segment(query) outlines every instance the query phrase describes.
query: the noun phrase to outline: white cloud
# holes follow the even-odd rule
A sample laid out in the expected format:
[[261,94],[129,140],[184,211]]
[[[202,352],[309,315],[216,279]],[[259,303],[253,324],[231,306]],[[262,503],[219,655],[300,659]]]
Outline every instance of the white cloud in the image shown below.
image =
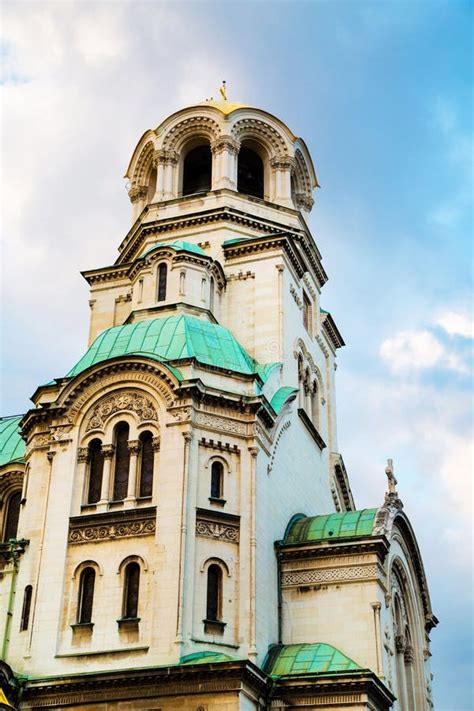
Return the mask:
[[[394,336],[383,341],[380,347],[380,355],[392,372],[399,373],[410,371],[415,373],[424,370],[438,368],[455,371],[461,374],[467,374],[470,370],[461,355],[447,348],[428,330],[403,330]],[[461,326],[466,325],[461,322]]]
[[452,311],[449,311],[440,316],[435,323],[442,328],[450,335],[456,335],[471,339],[474,339],[474,324],[472,315],[467,316],[467,315]]
[[383,341],[380,348],[380,355],[389,367],[395,372],[411,369],[417,370],[434,367],[439,364],[445,353],[443,345],[428,331],[422,331],[406,330],[400,332],[396,335]]

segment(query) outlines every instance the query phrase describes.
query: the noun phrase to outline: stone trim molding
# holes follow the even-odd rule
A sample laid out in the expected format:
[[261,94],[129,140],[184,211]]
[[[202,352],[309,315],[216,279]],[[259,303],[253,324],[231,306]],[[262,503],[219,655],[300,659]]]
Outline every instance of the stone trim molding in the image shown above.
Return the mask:
[[78,544],[132,537],[154,535],[156,528],[156,507],[151,507],[144,509],[137,509],[129,511],[111,512],[70,518],[68,540],[68,544]]
[[339,584],[343,582],[352,582],[356,580],[361,580],[365,581],[370,580],[377,579],[379,572],[376,562],[368,565],[360,565],[352,567],[338,567],[308,570],[298,571],[286,571],[282,573],[281,583],[283,587],[304,586],[311,586],[321,584]]
[[204,509],[197,509],[195,530],[197,536],[205,537],[232,543],[238,544],[240,537],[240,517],[233,515],[220,512],[209,511]]

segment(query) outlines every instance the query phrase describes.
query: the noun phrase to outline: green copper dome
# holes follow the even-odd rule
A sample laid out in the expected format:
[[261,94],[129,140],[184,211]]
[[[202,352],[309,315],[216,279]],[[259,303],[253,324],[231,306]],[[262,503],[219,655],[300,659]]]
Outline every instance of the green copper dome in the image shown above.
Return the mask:
[[[253,375],[257,374],[264,381],[275,364],[259,365],[238,342],[229,330],[219,325],[188,315],[179,315],[140,321],[130,324],[110,328],[98,336],[81,359],[68,373],[66,377],[73,377],[98,363],[112,359],[129,355],[142,356],[165,363],[193,359],[202,364],[244,374]],[[179,379],[182,379],[176,368],[169,367]]]
[[270,651],[264,663],[264,670],[270,675],[276,677],[287,675],[333,673],[362,669],[357,663],[329,644],[321,643],[295,644],[273,647]]
[[377,508],[373,508],[319,516],[299,518],[290,526],[285,535],[284,544],[294,544],[317,541],[368,536],[372,534]]
[[208,256],[204,250],[200,246],[186,241],[180,240],[170,242],[158,243],[154,245],[147,248],[141,256],[143,258],[152,252],[160,248],[164,247],[168,247],[172,248],[176,251],[186,251],[201,255],[202,256]]
[[208,651],[199,652],[188,655],[181,657],[180,664],[185,665],[195,664],[214,663],[230,661],[234,661],[234,658],[222,653]]
[[26,447],[25,443],[21,435],[19,424],[23,415],[10,417],[0,418],[0,467],[15,462],[22,462],[24,458]]

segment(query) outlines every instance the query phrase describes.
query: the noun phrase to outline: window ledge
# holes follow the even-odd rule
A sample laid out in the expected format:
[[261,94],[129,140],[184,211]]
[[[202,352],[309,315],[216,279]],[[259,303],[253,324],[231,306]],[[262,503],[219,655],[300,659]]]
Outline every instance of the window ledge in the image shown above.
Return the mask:
[[213,620],[203,619],[204,627],[204,631],[207,633],[219,634],[223,634],[226,626],[226,623],[217,620]]
[[125,629],[129,630],[138,629],[139,623],[141,618],[136,617],[132,618],[122,618],[117,620],[117,622],[119,629]]
[[75,623],[70,625],[73,630],[73,631],[80,630],[88,630],[91,632],[93,631],[94,623],[90,622],[86,623]]
[[208,498],[208,499],[210,503],[220,505],[218,506],[223,506],[226,504],[226,500],[216,497],[212,497],[212,496]]
[[307,414],[304,409],[300,408],[298,410],[298,414],[300,418],[303,422],[308,431],[313,438],[316,443],[321,451],[326,448],[326,444],[319,433]]

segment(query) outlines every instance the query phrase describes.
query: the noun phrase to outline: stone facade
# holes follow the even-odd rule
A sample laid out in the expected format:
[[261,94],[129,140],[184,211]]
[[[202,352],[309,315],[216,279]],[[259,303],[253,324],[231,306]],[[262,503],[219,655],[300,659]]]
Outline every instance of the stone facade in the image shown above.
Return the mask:
[[[355,506],[337,440],[335,390],[336,350],[344,344],[331,315],[320,309],[320,293],[326,279],[319,251],[306,223],[318,182],[307,147],[279,119],[257,108],[211,102],[176,112],[140,139],[127,171],[134,220],[115,264],[83,273],[91,288],[90,349],[69,375],[37,389],[33,407],[20,421],[27,452],[19,463],[2,466],[0,478],[4,517],[12,490],[23,490],[16,539],[3,543],[0,601],[6,625],[3,642],[5,694],[22,708],[245,710],[313,708],[422,710],[432,708],[428,633],[434,623],[417,543],[397,497],[390,490],[371,533],[342,541],[285,543],[285,532],[292,517],[352,512]],[[266,654],[271,646],[311,645],[318,641],[343,651],[354,665],[335,674],[320,669],[299,679],[296,668],[286,675],[273,676]],[[209,186],[199,194],[184,194],[194,149],[209,151]],[[244,148],[256,173],[254,195],[239,191]],[[139,579],[136,600],[130,592],[132,570]],[[125,445],[118,431],[127,431]]]

